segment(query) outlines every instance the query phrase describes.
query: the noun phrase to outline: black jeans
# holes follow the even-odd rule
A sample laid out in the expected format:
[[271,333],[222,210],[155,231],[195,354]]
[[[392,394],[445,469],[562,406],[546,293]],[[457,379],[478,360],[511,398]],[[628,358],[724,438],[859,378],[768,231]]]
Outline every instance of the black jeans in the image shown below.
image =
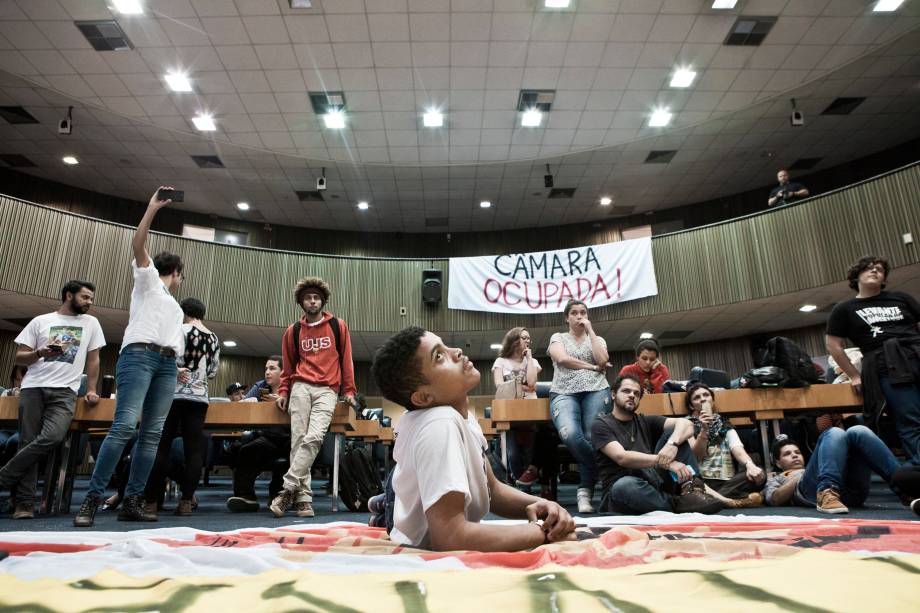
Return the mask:
[[260,433],[251,440],[241,445],[236,453],[236,463],[233,474],[233,485],[234,495],[256,501],[255,482],[262,470],[272,470],[272,477],[269,487],[269,497],[275,497],[283,487],[282,478],[288,467],[284,461],[279,465],[275,465],[278,460],[287,460],[290,455],[291,440],[289,436],[272,433]]
[[203,427],[208,407],[207,403],[181,399],[175,399],[172,404],[166,419],[158,446],[156,458],[145,488],[145,499],[149,502],[157,501],[163,490],[169,468],[171,451],[173,440],[181,433],[183,442],[185,461],[185,469],[180,486],[182,500],[191,500],[197,488],[203,465],[202,442]]

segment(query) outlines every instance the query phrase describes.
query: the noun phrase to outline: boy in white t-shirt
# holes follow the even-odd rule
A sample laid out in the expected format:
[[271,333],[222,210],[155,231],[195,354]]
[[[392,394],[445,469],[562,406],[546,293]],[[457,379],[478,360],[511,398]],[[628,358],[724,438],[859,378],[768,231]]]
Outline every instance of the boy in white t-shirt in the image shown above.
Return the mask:
[[[574,523],[567,511],[556,503],[526,494],[496,480],[486,457],[486,443],[477,420],[468,411],[468,392],[478,384],[481,375],[459,348],[448,348],[438,336],[419,327],[409,327],[392,336],[376,353],[372,373],[384,397],[408,409],[397,424],[394,457],[397,464],[392,481],[395,498],[394,521],[391,539],[402,544],[440,551],[456,550],[511,551],[527,549],[551,542],[574,539]],[[510,518],[528,519],[531,523],[518,525],[495,525],[478,523],[489,512]]]
[[34,517],[34,502],[39,462],[55,449],[65,437],[73,416],[76,397],[85,365],[87,373],[86,402],[91,406],[99,402],[96,391],[99,369],[99,349],[105,345],[103,332],[97,318],[87,314],[93,302],[95,286],[87,281],[70,280],[61,289],[62,304],[59,310],[33,318],[15,340],[17,344],[16,364],[29,366],[20,387],[19,451],[0,471],[0,488],[17,486],[14,519],[28,519]]

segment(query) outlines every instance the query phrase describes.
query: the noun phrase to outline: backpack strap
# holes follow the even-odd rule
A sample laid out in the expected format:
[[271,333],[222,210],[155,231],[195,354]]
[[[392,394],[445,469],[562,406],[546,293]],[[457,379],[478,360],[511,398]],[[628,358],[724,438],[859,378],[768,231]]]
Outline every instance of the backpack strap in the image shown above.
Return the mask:
[[340,324],[336,317],[333,316],[329,321],[330,326],[334,337],[340,371],[340,393],[344,382],[343,355]]
[[299,339],[301,326],[299,319],[290,327],[292,328],[291,341],[294,358],[291,368],[292,373],[296,372],[296,367],[300,360]]

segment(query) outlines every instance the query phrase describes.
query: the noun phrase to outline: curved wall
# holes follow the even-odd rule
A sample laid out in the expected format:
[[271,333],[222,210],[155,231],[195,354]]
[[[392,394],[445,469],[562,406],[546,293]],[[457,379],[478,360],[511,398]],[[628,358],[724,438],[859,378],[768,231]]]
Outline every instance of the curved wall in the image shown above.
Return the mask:
[[[920,164],[915,164],[871,180],[794,205],[711,226],[657,237],[652,240],[659,296],[597,309],[592,318],[607,321],[684,311],[763,298],[840,281],[853,260],[870,251],[886,255],[894,268],[920,261],[917,247],[901,245],[901,232],[920,229]],[[445,302],[435,309],[421,303],[421,271],[432,266],[444,269],[445,289],[449,283],[447,260],[347,258],[235,247],[163,235],[151,235],[150,252],[166,249],[184,256],[187,278],[180,293],[199,297],[209,305],[209,319],[231,323],[282,327],[298,315],[290,291],[297,279],[307,273],[321,276],[330,282],[334,293],[331,306],[356,331],[391,332],[411,323],[442,331],[505,330],[515,325],[554,326],[560,322],[559,315],[519,316],[448,310]],[[62,280],[75,277],[98,281],[97,305],[127,310],[131,292],[130,243],[133,228],[82,217],[0,196],[0,288],[38,296],[57,297]],[[400,305],[409,308],[406,318],[399,315]]]

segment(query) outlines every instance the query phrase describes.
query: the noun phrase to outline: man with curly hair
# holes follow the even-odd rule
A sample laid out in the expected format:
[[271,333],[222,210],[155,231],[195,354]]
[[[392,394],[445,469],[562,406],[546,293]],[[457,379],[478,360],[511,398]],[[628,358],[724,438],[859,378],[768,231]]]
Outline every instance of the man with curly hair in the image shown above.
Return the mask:
[[338,397],[342,395],[346,401],[353,405],[356,392],[349,330],[344,321],[323,310],[331,295],[328,284],[320,277],[305,277],[294,287],[294,299],[304,312],[300,320],[289,326],[283,336],[282,345],[283,368],[276,406],[291,415],[291,442],[290,467],[283,479],[283,490],[271,501],[270,510],[275,517],[282,517],[292,505],[298,517],[311,517],[315,514],[312,505],[311,470],[331,421]]
[[[848,272],[849,287],[858,293],[854,298],[837,303],[829,316],[826,331],[826,344],[828,351],[849,378],[852,386],[864,396],[864,411],[873,423],[885,407],[892,416],[904,451],[912,465],[920,465],[920,303],[912,296],[904,292],[884,290],[891,269],[887,259],[871,255],[861,258]],[[854,367],[845,351],[846,338],[859,347],[863,355],[861,372]]]

